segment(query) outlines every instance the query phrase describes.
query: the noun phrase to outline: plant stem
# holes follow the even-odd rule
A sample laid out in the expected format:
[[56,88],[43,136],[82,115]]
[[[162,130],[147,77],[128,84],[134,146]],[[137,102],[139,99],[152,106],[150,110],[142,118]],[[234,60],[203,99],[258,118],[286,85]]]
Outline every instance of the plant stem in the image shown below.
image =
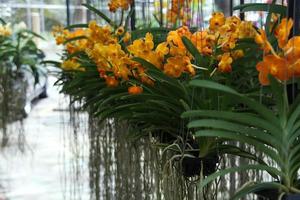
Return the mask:
[[120,21],[119,26],[122,26],[123,22],[124,15],[124,11],[123,9],[121,13],[121,17]]

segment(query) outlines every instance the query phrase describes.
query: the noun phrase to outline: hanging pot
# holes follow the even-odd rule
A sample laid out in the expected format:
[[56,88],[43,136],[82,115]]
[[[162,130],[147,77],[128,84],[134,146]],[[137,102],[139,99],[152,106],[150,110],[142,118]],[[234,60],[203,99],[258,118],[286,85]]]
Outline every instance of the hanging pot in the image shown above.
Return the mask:
[[[200,152],[199,151],[195,151],[190,154],[195,157],[184,157],[181,164],[182,164],[182,171],[184,176],[187,177],[199,176],[201,173],[201,167],[203,164],[203,176],[207,176],[215,172],[217,167],[217,163],[219,162],[219,158],[217,154],[212,154],[202,158],[198,157]],[[194,149],[199,149],[199,145],[195,140],[191,139],[187,141]]]
[[185,177],[189,177],[198,176],[201,174],[201,167],[203,164],[203,176],[207,176],[215,172],[217,167],[217,163],[219,162],[219,158],[216,154],[214,155],[209,156],[202,158],[197,157],[193,158],[189,157],[184,157],[182,161],[182,168],[183,174]]
[[284,200],[300,200],[300,194],[292,194],[288,195],[285,195],[283,199]]
[[278,190],[270,189],[265,189],[261,190],[254,193],[258,195],[258,200],[277,200],[280,194],[279,194]]
[[[254,193],[258,195],[258,200],[277,200],[279,198],[280,194],[278,191],[279,190],[269,189],[265,189],[260,191],[258,191]],[[289,195],[283,195],[285,196],[281,199],[284,200],[300,200],[300,194],[287,194]]]

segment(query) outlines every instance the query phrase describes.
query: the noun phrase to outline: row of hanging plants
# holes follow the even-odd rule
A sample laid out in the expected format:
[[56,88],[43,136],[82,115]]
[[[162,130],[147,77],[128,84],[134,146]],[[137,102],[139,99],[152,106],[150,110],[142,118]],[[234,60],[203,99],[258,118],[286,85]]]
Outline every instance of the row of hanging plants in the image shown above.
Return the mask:
[[[103,26],[92,20],[87,24],[76,24],[64,28],[55,26],[53,34],[58,45],[64,45],[65,49],[62,59],[62,63],[52,62],[62,69],[57,85],[62,85],[62,92],[71,95],[73,100],[83,102],[82,109],[88,110],[92,115],[103,121],[110,119],[125,121],[131,129],[131,134],[136,138],[154,138],[156,145],[173,155],[169,162],[180,162],[182,175],[187,177],[200,176],[199,187],[205,188],[216,179],[231,173],[252,170],[264,172],[264,180],[273,180],[266,182],[248,182],[233,195],[230,199],[239,199],[251,193],[262,195],[270,199],[291,198],[291,195],[300,193],[298,177],[300,158],[299,132],[300,122],[300,109],[299,98],[296,94],[297,78],[300,74],[300,36],[291,37],[291,30],[293,26],[293,20],[286,17],[286,6],[273,4],[245,4],[234,8],[243,12],[250,11],[267,11],[268,15],[265,26],[257,27],[251,22],[242,20],[235,16],[226,17],[220,12],[213,13],[209,21],[209,27],[205,29],[191,28],[184,26],[177,28],[146,28],[138,30],[129,30],[129,23],[134,10],[133,6],[124,20],[117,24],[91,5],[83,4],[108,24]],[[217,169],[220,158],[228,154],[251,160],[255,164]],[[122,5],[112,1],[109,5],[112,11],[129,9],[130,1],[121,1]],[[251,146],[252,150],[248,151],[240,147],[241,143]]]
[[[0,66],[0,117],[1,119],[0,126],[4,131],[4,135],[6,135],[6,127],[9,122],[15,121],[23,118],[29,110],[31,101],[34,97],[41,79],[45,82],[46,78],[46,72],[45,68],[41,63],[44,57],[44,53],[36,46],[34,39],[37,38],[43,39],[41,36],[21,26],[12,29],[10,24],[8,24],[0,18],[0,59],[1,57]],[[41,90],[38,94],[42,94]]]

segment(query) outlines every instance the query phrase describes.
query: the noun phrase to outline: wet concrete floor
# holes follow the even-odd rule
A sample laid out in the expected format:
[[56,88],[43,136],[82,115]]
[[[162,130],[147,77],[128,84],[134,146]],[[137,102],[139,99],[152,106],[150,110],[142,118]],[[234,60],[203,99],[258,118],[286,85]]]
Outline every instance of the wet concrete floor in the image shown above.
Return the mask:
[[[35,103],[29,116],[21,122],[12,123],[9,127],[9,140],[7,146],[0,149],[0,200],[66,200],[89,199],[88,174],[88,164],[87,159],[88,155],[87,128],[87,116],[83,113],[77,117],[78,122],[76,126],[70,125],[70,116],[68,110],[68,98],[59,93],[59,88],[52,86],[57,79],[53,76],[49,76],[48,98],[40,100]],[[50,58],[55,57],[50,54]]]

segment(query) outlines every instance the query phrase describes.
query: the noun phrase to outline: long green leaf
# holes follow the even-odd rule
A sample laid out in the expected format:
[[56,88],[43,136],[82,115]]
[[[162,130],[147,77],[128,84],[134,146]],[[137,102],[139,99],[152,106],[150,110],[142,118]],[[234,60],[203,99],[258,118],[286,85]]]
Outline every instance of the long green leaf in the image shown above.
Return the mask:
[[68,30],[75,28],[88,28],[88,24],[73,24],[75,25],[70,25],[65,27],[65,29],[69,29]]
[[272,36],[271,35],[271,33],[273,33],[271,29],[270,31],[271,25],[272,14],[275,12],[274,8],[276,5],[276,0],[272,0],[272,2],[269,6],[268,14],[266,20],[266,32],[268,37]]
[[[223,144],[221,144],[217,146],[216,151],[217,152],[220,154],[229,154],[245,158],[250,159],[259,163],[259,164],[266,165],[267,165],[264,160],[260,158],[255,155],[257,153],[253,153],[246,151],[243,149],[239,147],[231,145]],[[276,176],[275,174],[274,176]]]
[[274,5],[266,3],[250,3],[246,4],[242,4],[234,7],[233,10],[240,10],[241,12],[254,11],[263,11],[267,12],[270,11],[271,8],[274,13],[276,13],[280,14],[284,17],[286,14],[287,7],[286,6],[274,4]]
[[276,162],[280,167],[284,166],[285,163],[283,161],[276,151],[271,148],[267,147],[265,144],[260,141],[256,139],[252,138],[228,131],[214,130],[200,130],[195,133],[196,138],[197,137],[217,137],[234,140],[249,144],[254,146],[259,150],[263,152]]
[[112,21],[112,20],[99,10],[96,8],[88,4],[84,3],[85,4],[81,4],[96,14],[103,19],[108,23],[113,26],[116,27],[116,26]]
[[300,113],[300,103],[295,109],[290,111],[290,114],[288,119],[287,126],[286,125],[288,132],[289,130],[291,135],[294,132],[292,131],[294,128],[294,131],[296,127],[295,127],[297,119],[299,119]]
[[274,136],[278,135],[282,135],[280,131],[278,131],[277,127],[265,120],[260,118],[258,118],[258,116],[251,113],[239,113],[227,111],[223,111],[205,110],[192,110],[190,111],[185,112],[181,115],[184,119],[185,118],[204,117],[220,119],[224,119],[229,121],[238,122],[245,125],[252,126],[266,130],[268,130],[271,135],[275,134]]
[[246,187],[242,188],[234,194],[234,196],[230,199],[233,200],[237,200],[243,197],[244,197],[248,194],[259,191],[264,190],[271,189],[275,189],[279,191],[279,190],[284,189],[287,191],[287,187],[286,189],[282,184],[274,182],[268,182],[264,183],[255,183],[252,185],[244,186]]
[[56,66],[60,66],[61,64],[61,62],[49,60],[45,60],[40,63],[42,64],[51,64]]
[[272,91],[275,97],[277,109],[278,109],[280,121],[281,121],[281,124],[282,128],[285,124],[287,119],[288,108],[288,105],[287,98],[285,98],[285,94],[283,89],[283,85],[278,82],[273,76],[269,75],[270,85],[271,85]]
[[124,28],[126,32],[128,29],[129,22],[131,18],[131,16],[132,16],[134,12],[134,8],[131,8],[131,9],[127,16],[125,20],[125,25]]
[[43,40],[45,40],[45,38],[38,34],[32,31],[27,29],[20,30],[21,33],[27,33],[32,35]]
[[203,119],[199,120],[195,120],[191,122],[188,124],[188,128],[210,128],[224,130],[231,131],[234,133],[239,133],[245,136],[249,137],[253,137],[262,141],[266,144],[275,148],[280,149],[281,147],[281,142],[278,142],[273,136],[266,133],[262,130],[256,129],[252,127],[242,125],[238,123],[234,123],[222,120],[210,119]]
[[[221,170],[210,175],[201,182],[199,184],[200,188],[202,188],[206,186],[208,184],[216,179],[221,176],[225,176],[226,174],[243,171],[250,170],[260,170],[269,172],[271,174],[275,174],[279,176],[283,176],[282,172],[278,171],[276,168],[264,165],[256,164],[258,165],[245,165],[237,167]],[[275,177],[273,177],[277,179],[279,178]]]
[[6,25],[6,22],[1,18],[0,17],[0,22],[2,25]]
[[229,87],[212,81],[202,80],[192,80],[190,83],[191,86],[198,87],[206,88],[215,90],[232,95],[240,102],[245,104],[269,121],[279,128],[281,128],[278,119],[275,117],[273,112],[258,102],[245,96],[245,95],[239,93]]
[[73,37],[69,39],[68,38],[65,42],[64,40],[64,44],[63,42],[64,45],[73,41],[75,41],[85,39],[89,39],[85,36],[76,36],[78,37]]
[[175,92],[182,95],[183,94],[185,94],[185,92],[183,89],[181,83],[180,85],[180,81],[168,76],[158,69],[151,63],[143,59],[138,57],[135,57],[131,59],[141,64],[148,69],[146,73],[150,75],[151,77],[156,79],[158,81],[163,82],[172,86],[173,88],[171,92]]
[[200,67],[204,67],[204,68],[208,67],[208,63],[206,58],[200,54],[200,53],[196,47],[194,45],[187,37],[183,36],[182,39],[182,40],[186,48],[189,52],[190,53],[192,54],[196,62],[196,65],[199,65]]

